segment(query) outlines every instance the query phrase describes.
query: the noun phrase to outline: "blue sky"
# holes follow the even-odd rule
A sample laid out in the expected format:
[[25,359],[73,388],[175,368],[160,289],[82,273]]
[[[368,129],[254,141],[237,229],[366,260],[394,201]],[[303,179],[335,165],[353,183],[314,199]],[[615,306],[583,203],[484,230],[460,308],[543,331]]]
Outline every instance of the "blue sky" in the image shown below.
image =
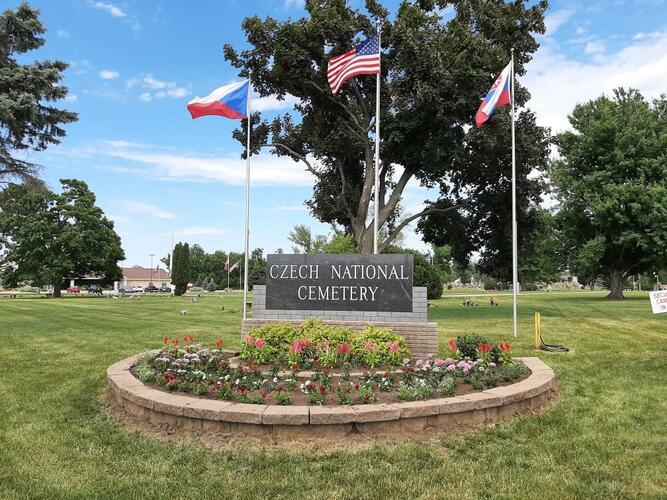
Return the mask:
[[[159,1],[35,0],[29,3],[39,8],[48,31],[44,48],[27,55],[26,60],[49,58],[70,62],[64,81],[71,93],[67,107],[79,113],[80,121],[67,127],[68,136],[62,144],[30,158],[46,167],[43,176],[52,188],[58,187],[58,179],[73,177],[85,180],[96,194],[100,205],[115,222],[127,256],[126,265],[149,265],[151,253],[161,257],[169,251],[172,230],[177,240],[199,243],[208,250],[241,250],[243,241],[244,163],[240,158],[241,146],[230,138],[238,122],[214,117],[191,120],[185,108],[187,101],[237,79],[236,71],[222,58],[223,43],[242,46],[245,41],[240,25],[245,16],[297,17],[303,14],[303,3],[297,0],[219,1]],[[541,46],[522,81],[533,94],[529,106],[537,112],[539,122],[559,130],[567,127],[566,115],[576,103],[587,100],[620,85],[636,87],[650,97],[667,90],[667,0],[588,1],[551,1],[546,35],[540,38]],[[315,233],[328,233],[329,228],[310,217],[302,202],[310,196],[313,178],[290,160],[263,155],[253,160],[252,215],[251,247],[262,247],[267,252],[291,248],[286,236],[295,223],[309,224]],[[419,209],[428,193],[417,185],[408,186],[402,203],[407,214]],[[281,102],[269,97],[254,102],[268,116],[291,109],[292,102]],[[406,244],[423,249],[418,234],[406,230]],[[0,9],[17,6],[19,1],[1,1]]]

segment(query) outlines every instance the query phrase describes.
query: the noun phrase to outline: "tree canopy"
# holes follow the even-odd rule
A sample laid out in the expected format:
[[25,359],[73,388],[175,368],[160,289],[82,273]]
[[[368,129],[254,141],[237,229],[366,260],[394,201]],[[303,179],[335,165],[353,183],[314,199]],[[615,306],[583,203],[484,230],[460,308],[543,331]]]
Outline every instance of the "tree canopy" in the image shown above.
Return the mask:
[[0,267],[3,283],[14,285],[26,280],[35,285],[52,284],[54,289],[54,297],[59,297],[63,280],[93,274],[108,282],[121,279],[123,273],[116,263],[124,259],[120,239],[114,229],[114,225],[95,204],[95,196],[83,181],[72,179],[62,179],[62,192],[58,194],[44,190],[34,190],[25,185],[10,185],[0,193],[0,250],[4,251],[0,257]]
[[557,140],[561,157],[553,166],[552,177],[560,204],[559,221],[567,263],[575,270],[580,269],[588,273],[603,272],[607,274],[610,284],[610,298],[623,299],[623,280],[631,274],[658,271],[667,260],[667,96],[648,102],[638,91],[621,89],[614,90],[612,97],[604,96],[576,106],[569,118],[573,130],[560,134]]
[[[262,95],[294,96],[300,99],[293,112],[268,122],[255,113],[251,119],[253,152],[267,145],[275,155],[287,155],[304,164],[317,178],[312,199],[307,202],[314,216],[323,222],[340,224],[355,240],[357,252],[370,253],[373,246],[372,188],[375,171],[373,125],[376,83],[375,77],[357,77],[347,82],[335,97],[327,87],[326,69],[330,57],[343,53],[374,33],[376,19],[382,23],[381,117],[379,227],[390,228],[379,249],[386,248],[409,222],[431,214],[456,211],[472,176],[466,170],[484,160],[486,168],[503,147],[509,155],[508,142],[501,145],[500,138],[508,133],[499,127],[487,126],[483,135],[470,128],[480,100],[509,59],[511,47],[515,49],[516,73],[520,76],[538,45],[533,35],[544,31],[545,0],[530,6],[523,0],[508,3],[502,0],[402,1],[394,17],[375,0],[367,0],[364,11],[351,8],[342,0],[307,0],[307,18],[283,21],[251,17],[244,20],[243,25],[250,47],[240,51],[226,44],[225,57],[245,76],[252,70],[254,88]],[[405,187],[412,178],[427,187],[440,186],[445,196],[419,213],[402,216],[397,209]],[[528,169],[533,167],[544,143],[544,131],[536,127],[531,113],[522,113],[518,120],[525,123],[526,141],[532,140],[538,148],[526,152]],[[516,96],[518,106],[528,101],[528,93],[518,86]],[[233,136],[244,142],[247,122]],[[493,183],[493,170],[482,189]],[[442,12],[453,13],[445,18]]]
[[15,152],[28,150],[39,151],[46,149],[49,144],[58,144],[66,132],[60,125],[77,121],[77,114],[55,107],[52,103],[65,97],[68,91],[66,87],[61,85],[62,74],[68,65],[61,61],[41,61],[28,64],[20,64],[15,57],[43,46],[45,41],[41,36],[46,31],[39,17],[39,11],[30,7],[27,3],[22,3],[16,10],[9,9],[0,15],[0,186],[11,181],[35,181],[38,169],[37,165],[15,157]]

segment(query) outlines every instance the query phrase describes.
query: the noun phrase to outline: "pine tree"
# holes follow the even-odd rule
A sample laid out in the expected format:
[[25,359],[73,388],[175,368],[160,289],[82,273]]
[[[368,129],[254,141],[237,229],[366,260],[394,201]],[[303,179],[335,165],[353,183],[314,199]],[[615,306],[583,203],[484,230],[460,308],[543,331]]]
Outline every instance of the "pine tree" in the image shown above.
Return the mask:
[[46,149],[49,144],[58,144],[66,131],[59,125],[75,122],[78,118],[76,113],[56,108],[50,103],[65,98],[68,92],[67,88],[59,84],[68,65],[62,61],[41,61],[25,64],[17,62],[16,57],[38,48],[45,44],[45,40],[40,36],[46,31],[38,16],[40,12],[23,2],[16,10],[8,9],[0,16],[0,186],[15,180],[27,182],[35,181],[39,167],[33,163],[13,157],[13,152],[30,150],[39,151]]

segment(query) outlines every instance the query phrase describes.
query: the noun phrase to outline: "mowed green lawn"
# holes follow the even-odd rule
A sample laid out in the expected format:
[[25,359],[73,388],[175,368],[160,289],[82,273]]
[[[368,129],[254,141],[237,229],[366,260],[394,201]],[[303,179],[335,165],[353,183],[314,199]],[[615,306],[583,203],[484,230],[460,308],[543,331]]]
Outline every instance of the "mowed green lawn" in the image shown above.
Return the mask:
[[[207,296],[197,305],[185,298],[147,297],[138,302],[100,298],[32,299],[0,300],[0,498],[483,498],[595,498],[628,497],[667,498],[667,314],[651,315],[647,294],[635,293],[622,303],[605,301],[602,293],[523,294],[520,339],[511,339],[511,297],[499,297],[501,307],[491,308],[482,296],[478,308],[459,308],[460,298],[443,298],[428,315],[439,324],[441,350],[444,355],[447,338],[466,333],[485,334],[495,341],[511,340],[516,355],[538,355],[556,370],[560,394],[558,400],[539,415],[521,417],[463,435],[443,435],[430,443],[377,444],[358,451],[262,450],[251,444],[225,449],[212,449],[196,443],[175,444],[129,431],[108,417],[101,396],[105,386],[105,370],[113,362],[159,345],[164,336],[192,335],[206,343],[223,336],[228,347],[238,344],[240,296],[224,298]],[[546,342],[566,344],[572,350],[566,354],[536,353],[532,348],[534,310],[541,310]]]

